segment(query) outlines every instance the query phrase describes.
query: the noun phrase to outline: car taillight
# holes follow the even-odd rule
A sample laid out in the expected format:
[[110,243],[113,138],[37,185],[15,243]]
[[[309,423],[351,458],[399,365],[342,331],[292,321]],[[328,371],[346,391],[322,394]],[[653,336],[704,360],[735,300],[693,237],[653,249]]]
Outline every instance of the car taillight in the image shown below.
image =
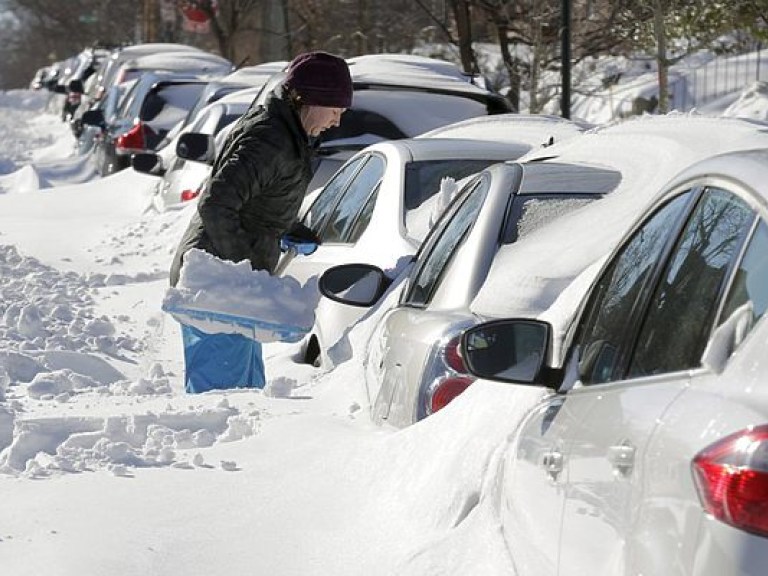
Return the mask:
[[446,344],[443,350],[443,359],[447,366],[458,373],[466,374],[467,372],[466,366],[462,357],[460,348],[461,338],[460,336],[456,336]]
[[137,123],[132,129],[116,138],[115,146],[119,151],[140,150],[144,150],[145,142],[142,123]]
[[437,365],[433,369],[424,399],[424,415],[431,415],[443,408],[464,391],[476,380],[468,374],[465,364],[460,352],[461,335],[453,338],[440,347],[433,360]]
[[737,528],[768,538],[768,425],[762,425],[735,433],[711,445],[696,455],[692,463],[694,478],[699,495],[705,510],[719,520]]
[[194,190],[190,189],[186,189],[181,192],[180,200],[183,202],[191,200],[197,197],[200,193],[200,189]]
[[466,376],[461,376],[457,377],[452,377],[439,381],[435,387],[431,392],[430,403],[428,407],[428,413],[432,414],[443,408],[464,391],[474,382],[473,378]]

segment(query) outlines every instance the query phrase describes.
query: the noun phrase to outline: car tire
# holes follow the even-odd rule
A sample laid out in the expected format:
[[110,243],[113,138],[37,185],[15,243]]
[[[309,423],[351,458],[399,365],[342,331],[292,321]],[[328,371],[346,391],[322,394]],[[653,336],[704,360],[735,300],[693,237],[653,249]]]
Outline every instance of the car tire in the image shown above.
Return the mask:
[[303,363],[312,365],[319,368],[320,362],[320,349],[318,340],[315,335],[311,335],[304,350],[303,357]]

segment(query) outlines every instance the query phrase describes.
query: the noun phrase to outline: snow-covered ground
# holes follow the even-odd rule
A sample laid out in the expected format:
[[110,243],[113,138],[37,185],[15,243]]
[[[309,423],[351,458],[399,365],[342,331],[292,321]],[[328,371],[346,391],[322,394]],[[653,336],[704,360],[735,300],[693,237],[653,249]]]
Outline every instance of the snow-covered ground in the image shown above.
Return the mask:
[[[0,190],[0,566],[7,575],[198,574],[382,574],[467,573],[467,566],[488,566],[484,573],[506,573],[510,564],[491,512],[475,513],[497,450],[525,402],[513,401],[518,392],[505,385],[469,393],[459,410],[448,409],[423,424],[401,431],[376,427],[370,422],[360,363],[349,361],[328,374],[293,361],[296,344],[264,344],[268,383],[265,390],[234,390],[191,396],[183,393],[181,340],[177,323],[160,309],[167,292],[169,262],[193,208],[159,214],[149,208],[152,179],[129,170],[99,180],[72,151],[72,137],[56,115],[45,111],[45,95],[22,91],[0,94]],[[365,345],[374,316],[350,335],[353,348]],[[464,532],[461,551],[449,542],[455,533]]]
[[[474,386],[439,413],[405,430],[375,427],[370,421],[360,351],[367,345],[378,313],[372,313],[350,333],[352,358],[328,372],[294,362],[297,344],[265,343],[267,382],[265,390],[231,390],[192,396],[183,393],[181,340],[177,322],[160,308],[167,296],[169,261],[194,207],[160,214],[150,209],[151,178],[128,170],[100,180],[73,151],[72,135],[54,112],[45,107],[47,94],[16,91],[0,95],[0,511],[0,573],[11,576],[135,574],[205,576],[216,574],[453,575],[515,573],[494,507],[498,465],[514,423],[542,392],[501,385]],[[764,89],[742,95],[750,114],[764,113]]]

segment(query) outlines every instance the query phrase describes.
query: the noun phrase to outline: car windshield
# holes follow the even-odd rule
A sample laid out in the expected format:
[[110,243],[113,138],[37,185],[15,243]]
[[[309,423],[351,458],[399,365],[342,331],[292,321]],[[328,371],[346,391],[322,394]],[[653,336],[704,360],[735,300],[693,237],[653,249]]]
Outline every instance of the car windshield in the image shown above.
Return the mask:
[[542,194],[540,195],[516,195],[510,207],[502,235],[501,244],[511,244],[523,238],[532,232],[561,216],[577,209],[599,198],[599,195],[578,195]]
[[499,160],[449,158],[447,159],[409,162],[406,167],[404,190],[404,224],[406,231],[406,235],[419,241],[423,241],[439,214],[435,213],[438,203],[437,198],[442,178],[449,177],[458,181],[472,174],[476,173]]

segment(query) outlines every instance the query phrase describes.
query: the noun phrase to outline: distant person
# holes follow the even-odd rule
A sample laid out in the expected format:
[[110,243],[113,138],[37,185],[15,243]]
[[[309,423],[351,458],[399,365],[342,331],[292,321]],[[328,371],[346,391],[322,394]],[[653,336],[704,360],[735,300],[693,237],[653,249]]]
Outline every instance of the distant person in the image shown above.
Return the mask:
[[[299,54],[288,66],[284,83],[276,89],[263,106],[251,109],[240,119],[226,140],[213,166],[210,180],[200,197],[198,207],[178,247],[171,267],[170,280],[174,287],[178,281],[185,253],[192,248],[202,249],[222,259],[237,262],[247,259],[254,270],[265,270],[273,274],[280,255],[280,238],[289,231],[293,234],[313,236],[311,231],[296,224],[297,215],[311,177],[311,161],[314,139],[327,129],[339,125],[341,114],[350,106],[352,99],[352,83],[347,63],[340,57],[321,51]],[[261,344],[255,340],[234,334],[209,334],[182,324],[185,360],[185,387],[188,392],[203,392],[214,388],[263,387],[265,380]]]

